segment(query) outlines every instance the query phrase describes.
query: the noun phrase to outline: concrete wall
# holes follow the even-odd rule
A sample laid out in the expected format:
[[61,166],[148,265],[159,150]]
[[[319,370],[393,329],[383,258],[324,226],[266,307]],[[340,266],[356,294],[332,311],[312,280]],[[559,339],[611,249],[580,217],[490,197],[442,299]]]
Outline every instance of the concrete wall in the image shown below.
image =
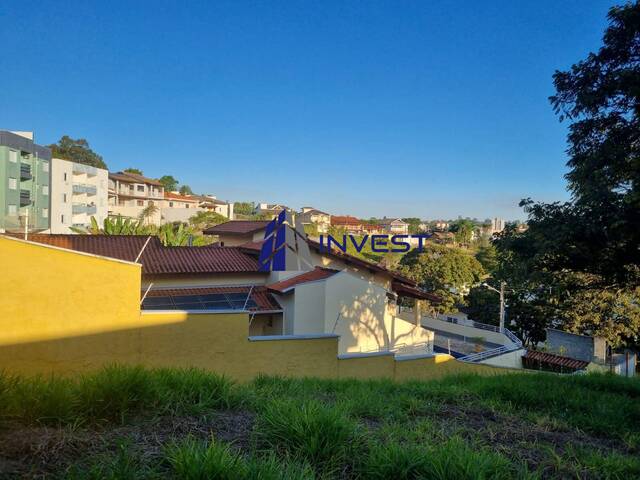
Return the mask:
[[476,328],[464,325],[455,324],[435,319],[435,318],[425,316],[422,319],[422,325],[428,329],[430,328],[470,338],[475,338],[482,337],[484,341],[500,345],[511,345],[513,342],[507,337],[501,333]]
[[0,286],[5,293],[0,299],[0,364],[5,371],[29,374],[78,373],[116,362],[150,366],[195,366],[225,374],[236,380],[249,380],[259,373],[328,378],[350,377],[365,378],[376,376],[393,379],[432,379],[454,372],[501,373],[505,370],[457,362],[447,355],[423,356],[399,361],[389,355],[338,357],[339,339],[337,335],[249,337],[249,313],[139,312],[140,266],[133,264],[0,236],[0,260],[10,273],[0,277]]
[[523,369],[522,362],[522,356],[526,353],[526,349],[520,349],[500,355],[499,355],[480,362],[481,364],[494,366],[508,368],[519,369]]
[[550,351],[564,356],[589,362],[593,361],[604,362],[606,358],[606,342],[603,338],[586,336],[571,333],[553,329],[547,329],[547,337],[546,342]]

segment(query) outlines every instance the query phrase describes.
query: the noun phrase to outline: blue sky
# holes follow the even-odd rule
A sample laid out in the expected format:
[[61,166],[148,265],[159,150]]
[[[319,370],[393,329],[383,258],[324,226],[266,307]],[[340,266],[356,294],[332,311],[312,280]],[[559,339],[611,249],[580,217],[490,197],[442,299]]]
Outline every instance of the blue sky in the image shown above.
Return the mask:
[[523,196],[546,201],[568,199],[564,179],[566,125],[558,123],[546,98],[553,93],[552,76],[555,69],[565,69],[599,47],[610,1],[503,1],[275,2],[61,1],[40,2],[10,0],[0,3],[0,66],[0,129],[35,130],[37,143],[49,144],[64,134],[86,138],[114,172],[133,165],[152,177],[171,174],[197,191],[232,201],[282,202],[296,208],[308,204],[335,214],[363,216],[418,216],[424,218],[486,217],[525,218],[517,204]]

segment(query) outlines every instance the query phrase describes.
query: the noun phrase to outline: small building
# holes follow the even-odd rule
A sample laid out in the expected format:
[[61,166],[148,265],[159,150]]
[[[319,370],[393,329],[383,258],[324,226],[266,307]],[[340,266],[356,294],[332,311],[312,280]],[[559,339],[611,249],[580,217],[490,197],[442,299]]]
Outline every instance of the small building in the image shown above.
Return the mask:
[[331,215],[327,213],[311,207],[303,207],[300,213],[297,214],[303,225],[315,225],[319,234],[324,234],[328,233],[331,222]]
[[386,233],[393,235],[407,235],[408,233],[409,224],[398,218],[394,219],[384,217],[379,223],[384,228]]
[[209,235],[213,235],[218,236],[220,246],[236,246],[254,243],[259,243],[263,240],[265,228],[269,224],[268,220],[261,221],[239,220],[233,220],[205,229],[202,234]]
[[355,217],[346,215],[348,216],[332,216],[330,220],[331,227],[337,228],[343,230],[347,233],[352,234],[362,234],[364,230],[363,222]]
[[259,215],[263,215],[268,218],[272,219],[276,217],[279,213],[283,211],[292,212],[292,209],[286,206],[287,205],[278,204],[258,203],[254,212]]
[[51,149],[34,143],[32,132],[13,132],[0,130],[0,231],[13,232],[22,232],[26,228],[30,231],[47,231],[50,227],[50,215],[51,201],[50,194],[51,164]]
[[72,233],[71,227],[85,229],[90,226],[92,216],[97,222],[101,227],[108,214],[108,170],[57,158],[53,158],[51,162],[51,233],[57,234]]

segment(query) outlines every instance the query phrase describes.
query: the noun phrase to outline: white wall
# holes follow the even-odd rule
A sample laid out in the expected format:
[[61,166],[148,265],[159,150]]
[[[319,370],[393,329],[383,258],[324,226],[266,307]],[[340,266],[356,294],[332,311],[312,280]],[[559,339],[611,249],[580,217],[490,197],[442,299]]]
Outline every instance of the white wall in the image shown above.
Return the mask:
[[[80,170],[90,170],[92,174],[74,171],[74,163],[66,160],[53,158],[51,164],[51,233],[60,233],[64,234],[73,233],[69,228],[73,226],[88,226],[93,215],[101,226],[108,213],[108,174],[107,170],[80,165]],[[73,204],[86,207],[90,205],[95,207],[96,213],[73,213]],[[74,192],[73,185],[95,187],[96,194]]]
[[526,353],[526,349],[521,349],[510,352],[478,362],[484,364],[501,367],[510,368],[522,369],[522,356]]

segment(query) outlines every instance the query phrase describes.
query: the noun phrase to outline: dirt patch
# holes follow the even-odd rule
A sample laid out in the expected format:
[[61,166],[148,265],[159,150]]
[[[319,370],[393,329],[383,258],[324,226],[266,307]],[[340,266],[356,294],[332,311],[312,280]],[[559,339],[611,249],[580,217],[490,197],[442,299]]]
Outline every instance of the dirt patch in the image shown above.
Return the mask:
[[442,406],[435,418],[439,425],[446,430],[478,439],[483,443],[515,460],[525,461],[530,468],[535,469],[548,457],[542,446],[550,447],[559,455],[579,447],[609,453],[613,451],[624,454],[634,454],[621,441],[593,436],[575,429],[552,429],[526,421],[519,417],[496,412],[488,408],[448,404]]
[[152,461],[160,458],[165,445],[172,441],[183,439],[189,435],[202,440],[217,439],[231,443],[234,447],[246,452],[248,448],[255,415],[247,411],[224,411],[205,416],[195,416],[177,417],[166,416],[134,421],[125,426],[106,426],[98,428],[44,427],[30,427],[14,424],[0,431],[0,478],[15,478],[19,477],[42,478],[49,474],[66,470],[71,464],[82,463],[90,463],[95,456],[113,451],[123,442],[130,446],[141,456],[143,461]]

